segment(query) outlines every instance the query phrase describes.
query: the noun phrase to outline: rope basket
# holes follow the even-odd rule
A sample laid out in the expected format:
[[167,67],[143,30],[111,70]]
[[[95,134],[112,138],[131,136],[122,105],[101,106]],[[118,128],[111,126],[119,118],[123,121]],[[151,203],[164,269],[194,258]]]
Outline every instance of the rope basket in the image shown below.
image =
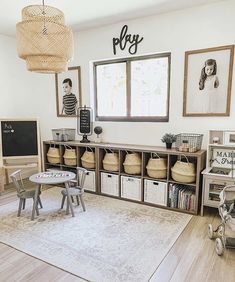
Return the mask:
[[65,25],[64,16],[63,12],[56,8],[49,6],[35,5],[25,7],[22,11],[22,22],[17,23],[16,28],[17,49],[19,57],[26,60],[28,70],[45,73],[55,73],[67,70],[67,63],[73,55],[73,34],[71,29]]
[[137,153],[129,153],[127,152],[124,163],[123,162],[124,168],[125,173],[130,174],[140,174],[141,172],[141,158],[139,154]]
[[50,147],[47,153],[47,158],[48,162],[52,164],[56,164],[60,163],[60,157],[59,148],[51,147]]
[[110,151],[112,152],[108,152],[107,150],[105,150],[106,152],[105,156],[103,160],[103,166],[104,170],[113,171],[118,171],[119,169],[119,163],[118,154],[114,152],[111,149]]
[[[151,153],[151,158],[150,158],[146,167],[148,176],[155,178],[159,178],[159,179],[168,177],[167,176],[167,160],[164,158],[159,157],[159,155],[155,153],[153,153],[152,155]],[[154,155],[158,157],[156,158],[154,158]]]
[[4,174],[4,169],[2,166],[0,169],[0,192],[4,191],[4,183],[5,179]]
[[173,180],[180,182],[186,183],[190,183],[195,182],[196,179],[195,166],[194,164],[189,162],[188,158],[185,155],[184,157],[186,158],[187,162],[177,161],[171,169],[172,175]]
[[71,147],[66,145],[65,148],[65,152],[63,156],[64,158],[64,163],[65,165],[76,166],[77,163],[76,150],[71,148]]
[[93,149],[88,148],[92,151],[88,151],[86,147],[86,151],[84,153],[81,158],[82,166],[85,168],[91,169],[95,168],[95,153],[91,150]]

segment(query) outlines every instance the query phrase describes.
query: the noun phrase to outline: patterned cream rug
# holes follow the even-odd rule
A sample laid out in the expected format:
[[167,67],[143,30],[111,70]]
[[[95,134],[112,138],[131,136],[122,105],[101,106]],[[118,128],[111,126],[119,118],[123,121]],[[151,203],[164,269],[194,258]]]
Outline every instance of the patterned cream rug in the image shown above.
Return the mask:
[[85,200],[87,211],[83,212],[80,206],[76,206],[74,218],[59,209],[61,201],[60,188],[55,187],[42,192],[42,200],[44,208],[40,211],[40,215],[34,221],[30,221],[31,211],[31,204],[30,199],[20,218],[16,217],[18,201],[0,207],[0,241],[26,253],[90,281],[148,281],[190,220],[192,216],[184,214],[142,205],[91,194],[85,194]]

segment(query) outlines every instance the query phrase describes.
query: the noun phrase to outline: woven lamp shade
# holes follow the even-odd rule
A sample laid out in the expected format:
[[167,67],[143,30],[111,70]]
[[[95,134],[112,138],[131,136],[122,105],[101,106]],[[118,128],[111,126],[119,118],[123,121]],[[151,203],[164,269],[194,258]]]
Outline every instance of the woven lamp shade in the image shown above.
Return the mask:
[[67,70],[67,64],[73,55],[73,34],[71,29],[65,25],[64,16],[63,12],[56,8],[44,5],[34,5],[25,7],[22,11],[22,22],[19,22],[16,26],[17,49],[19,57],[25,60],[27,65],[27,69],[30,71],[45,73],[59,73]]

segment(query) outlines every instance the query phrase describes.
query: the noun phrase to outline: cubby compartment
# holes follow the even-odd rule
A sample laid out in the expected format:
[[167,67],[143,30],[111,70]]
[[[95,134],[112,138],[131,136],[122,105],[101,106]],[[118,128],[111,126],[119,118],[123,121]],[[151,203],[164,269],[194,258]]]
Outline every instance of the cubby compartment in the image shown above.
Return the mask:
[[121,197],[124,198],[133,200],[137,201],[141,201],[141,178],[133,177],[121,176]]
[[62,160],[61,157],[61,155],[60,146],[52,143],[51,144],[49,143],[44,145],[45,155],[45,164],[52,165],[60,165]]
[[145,152],[143,155],[143,175],[145,178],[154,179],[162,181],[166,181],[167,180],[168,168],[168,155],[160,153],[154,152]]
[[168,180],[172,183],[177,183],[189,185],[196,185],[198,171],[197,173],[197,157],[190,156],[186,155],[170,155],[169,176]]
[[188,211],[192,213],[194,213],[196,208],[196,200],[195,187],[193,186],[171,183],[170,185],[169,183],[168,200],[168,207],[172,208],[177,209]]
[[[92,171],[88,170],[87,173],[84,184],[84,187],[85,191],[89,191],[96,192],[96,182],[95,171]],[[80,173],[81,175],[81,172]]]
[[60,170],[61,169],[61,165],[60,164],[56,164],[44,163],[44,169],[45,171],[50,169],[55,170]]
[[101,193],[114,196],[119,196],[119,175],[114,174],[110,173],[107,173],[101,172]]
[[138,151],[131,151],[123,150],[121,151],[120,152],[120,171],[122,174],[131,175],[135,175],[140,176],[142,171],[143,153]]
[[103,148],[99,150],[99,159],[100,161],[99,166],[99,170],[104,172],[106,171],[112,173],[119,173],[120,165],[120,161],[119,150],[110,148],[106,149],[107,148],[103,149]]
[[167,183],[158,181],[156,181],[145,179],[144,182],[144,202],[150,203],[158,205],[167,206]]

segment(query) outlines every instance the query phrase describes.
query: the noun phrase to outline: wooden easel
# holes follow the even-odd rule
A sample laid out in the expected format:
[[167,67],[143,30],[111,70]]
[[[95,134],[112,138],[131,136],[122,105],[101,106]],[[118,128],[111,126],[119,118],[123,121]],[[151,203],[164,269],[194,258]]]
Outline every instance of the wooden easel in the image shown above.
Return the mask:
[[[38,119],[19,119],[15,118],[17,119],[0,119],[0,124],[5,121],[35,121],[37,125],[37,145],[38,153],[37,155],[27,156],[19,156],[3,157],[2,142],[2,131],[0,128],[0,170],[1,168],[0,175],[0,196],[4,189],[4,182],[9,185],[9,177],[8,170],[13,169],[17,170],[18,169],[26,169],[33,168],[37,167],[39,172],[41,171],[41,147],[40,136],[39,123]],[[5,182],[4,180],[5,177]]]

